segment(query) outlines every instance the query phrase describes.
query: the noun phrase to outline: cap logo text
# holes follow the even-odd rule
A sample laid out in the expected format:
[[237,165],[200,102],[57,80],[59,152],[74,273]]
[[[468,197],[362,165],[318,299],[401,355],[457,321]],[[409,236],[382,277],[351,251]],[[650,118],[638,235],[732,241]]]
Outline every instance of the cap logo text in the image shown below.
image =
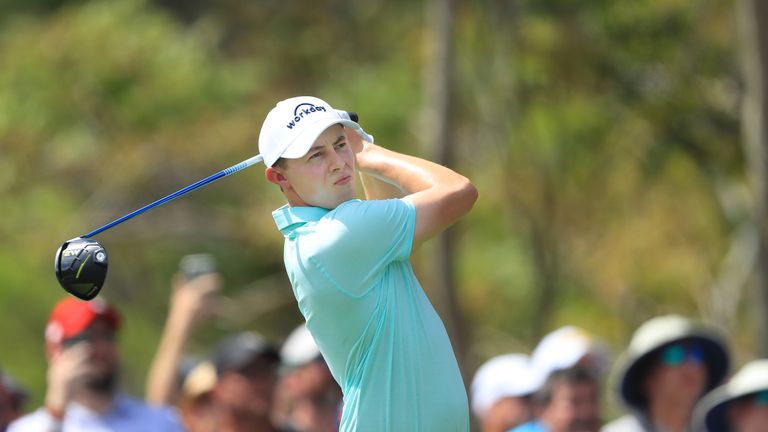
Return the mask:
[[303,103],[296,106],[294,110],[294,116],[292,120],[287,124],[287,128],[291,129],[306,116],[318,112],[327,112],[326,108],[323,106],[319,106],[309,103]]

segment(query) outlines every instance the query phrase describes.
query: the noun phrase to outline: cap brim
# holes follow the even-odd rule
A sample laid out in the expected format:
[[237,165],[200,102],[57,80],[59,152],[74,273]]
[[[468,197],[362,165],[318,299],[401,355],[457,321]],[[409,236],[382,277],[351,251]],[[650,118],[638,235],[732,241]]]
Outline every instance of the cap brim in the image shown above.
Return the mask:
[[[729,423],[727,419],[727,407],[733,399],[723,399],[707,403],[706,413],[702,419],[697,411],[694,414],[694,424],[697,424],[700,429],[696,430],[704,430],[712,432],[723,431],[729,430]],[[714,395],[717,397],[722,395]]]
[[305,156],[319,136],[327,129],[335,124],[340,124],[349,127],[357,127],[356,123],[350,120],[339,118],[324,118],[305,128],[284,151],[278,158],[296,159]]
[[203,361],[192,369],[184,380],[182,386],[182,396],[188,398],[195,398],[212,390],[215,386],[217,378],[217,373],[214,365],[207,361]]

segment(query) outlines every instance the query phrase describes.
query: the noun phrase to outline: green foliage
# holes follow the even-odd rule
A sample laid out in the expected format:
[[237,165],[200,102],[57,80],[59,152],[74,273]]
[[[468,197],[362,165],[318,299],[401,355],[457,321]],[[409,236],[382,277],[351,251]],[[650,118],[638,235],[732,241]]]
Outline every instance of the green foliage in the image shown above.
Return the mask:
[[[259,80],[256,65],[245,61],[224,61],[216,48],[216,36],[204,27],[184,28],[167,15],[136,1],[94,2],[62,10],[48,17],[14,21],[0,36],[0,140],[3,144],[3,215],[0,231],[6,251],[0,258],[0,279],[5,287],[0,296],[5,312],[3,342],[23,349],[7,350],[1,362],[32,388],[36,400],[42,397],[44,360],[42,352],[42,330],[50,306],[63,295],[53,278],[50,260],[59,242],[82,233],[164,194],[212,171],[224,168],[253,152],[251,121],[245,105]],[[167,304],[168,281],[180,255],[202,248],[211,237],[227,235],[230,243],[240,243],[238,221],[232,218],[217,231],[215,224],[202,220],[184,220],[158,211],[156,217],[174,220],[165,223],[186,231],[167,234],[176,242],[158,241],[156,234],[142,236],[142,224],[129,225],[118,235],[104,237],[114,261],[105,294],[130,316],[126,337],[141,343],[128,342],[130,362],[125,374],[139,377],[151,358]],[[278,256],[251,270],[280,271]],[[238,257],[236,265],[246,267],[244,259],[259,259],[252,255]],[[210,224],[209,237],[192,235]],[[248,272],[242,272],[232,283],[252,279]],[[235,192],[245,196],[246,184]]]
[[[500,4],[464,5],[458,39],[459,76],[457,82],[463,102],[460,135],[471,177],[480,184],[481,202],[469,218],[466,254],[460,261],[466,277],[467,306],[479,338],[486,327],[506,329],[511,344],[523,337],[532,345],[541,334],[531,333],[531,328],[550,329],[560,323],[573,323],[600,330],[609,340],[626,339],[638,324],[656,313],[673,311],[694,316],[709,314],[698,299],[706,297],[735,225],[725,215],[729,210],[717,195],[718,184],[725,179],[743,184],[743,158],[739,140],[734,30],[729,2],[614,2],[579,2],[577,8],[564,2],[518,2],[514,8]],[[550,315],[537,297],[545,282],[553,284],[554,315]],[[495,239],[492,244],[479,240],[480,233]],[[496,260],[477,250],[495,251]],[[583,308],[568,306],[578,303],[591,305]]]

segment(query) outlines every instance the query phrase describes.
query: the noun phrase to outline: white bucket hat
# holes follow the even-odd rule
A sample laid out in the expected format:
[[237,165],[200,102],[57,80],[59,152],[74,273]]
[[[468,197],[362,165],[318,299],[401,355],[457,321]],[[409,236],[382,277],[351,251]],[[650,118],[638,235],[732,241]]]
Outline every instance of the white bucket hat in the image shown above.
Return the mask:
[[707,391],[719,384],[727,375],[730,365],[730,356],[724,335],[715,327],[696,322],[678,315],[666,315],[653,318],[641,325],[635,332],[626,351],[617,360],[615,382],[621,400],[629,408],[643,411],[646,402],[642,390],[642,382],[652,364],[655,354],[661,349],[676,342],[691,341],[701,346],[705,364],[708,372]]
[[739,398],[768,390],[768,359],[753,360],[743,367],[726,383],[708,393],[697,405],[694,411],[693,420],[694,430],[699,430],[713,432],[720,432],[730,430],[727,417],[727,410],[730,403]]
[[362,131],[357,123],[351,120],[346,112],[334,109],[326,102],[318,98],[309,96],[299,96],[280,101],[267,115],[261,129],[259,139],[259,151],[267,168],[273,166],[278,159],[283,158],[294,159],[304,156],[318,137],[329,127],[336,124]]

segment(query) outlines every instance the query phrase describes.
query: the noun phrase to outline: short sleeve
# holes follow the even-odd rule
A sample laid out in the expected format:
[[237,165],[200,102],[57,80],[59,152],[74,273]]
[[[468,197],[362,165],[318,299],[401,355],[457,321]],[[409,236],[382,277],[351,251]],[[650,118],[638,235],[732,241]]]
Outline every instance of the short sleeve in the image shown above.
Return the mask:
[[398,199],[388,200],[352,201],[343,204],[327,215],[318,227],[325,240],[313,258],[315,264],[342,289],[351,293],[360,294],[373,284],[390,264],[396,261],[404,261],[409,259],[413,243],[416,215],[415,207],[409,201]]

